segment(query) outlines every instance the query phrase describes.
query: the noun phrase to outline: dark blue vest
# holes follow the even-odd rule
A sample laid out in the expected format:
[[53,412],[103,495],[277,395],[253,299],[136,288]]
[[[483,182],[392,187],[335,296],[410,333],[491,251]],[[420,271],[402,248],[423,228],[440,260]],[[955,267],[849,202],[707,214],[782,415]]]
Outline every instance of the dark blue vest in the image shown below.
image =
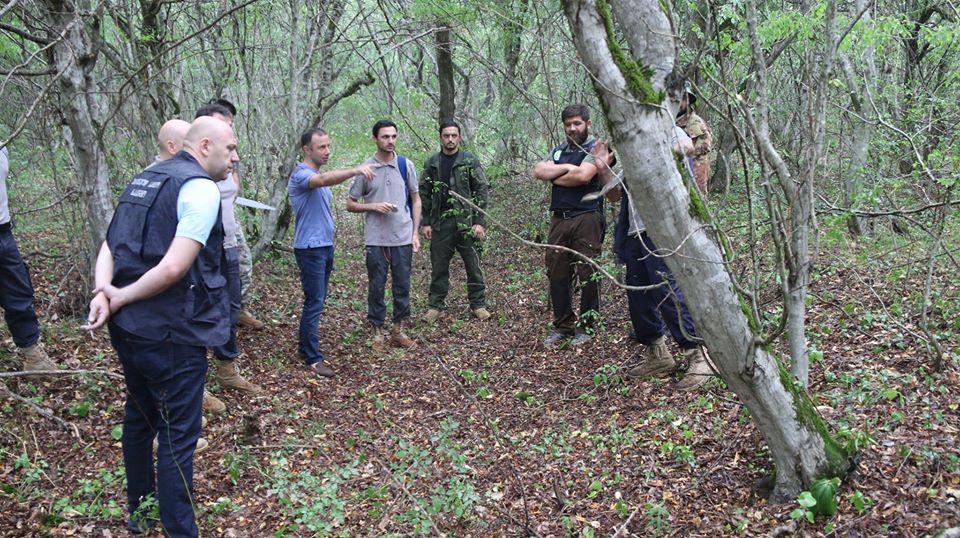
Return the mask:
[[[581,198],[586,194],[601,190],[599,176],[595,175],[589,183],[576,187],[568,187],[553,185],[551,195],[551,210],[597,211],[602,209],[602,198],[591,202],[582,202]],[[571,147],[566,143],[554,149],[550,156],[555,164],[571,164],[579,166],[592,149],[597,139],[590,139],[581,147]]]
[[[172,342],[185,345],[212,346],[225,344],[229,336],[229,300],[225,278],[221,271],[223,264],[223,230],[219,215],[205,245],[184,277],[157,295],[125,306],[113,315],[112,322],[128,332],[148,340]],[[197,178],[212,180],[207,173],[190,154],[182,151],[170,159],[159,162],[140,173],[130,182],[121,196],[107,234],[107,242],[114,259],[113,284],[118,287],[129,285],[159,263],[172,243],[177,227],[177,200],[180,189],[187,180]]]

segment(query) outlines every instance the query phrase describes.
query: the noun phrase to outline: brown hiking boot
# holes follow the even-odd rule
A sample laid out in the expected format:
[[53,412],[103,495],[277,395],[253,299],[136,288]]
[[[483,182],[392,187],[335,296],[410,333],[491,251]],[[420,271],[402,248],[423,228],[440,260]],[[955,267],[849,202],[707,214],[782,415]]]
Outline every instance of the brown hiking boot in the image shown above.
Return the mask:
[[391,344],[396,347],[411,349],[415,349],[417,345],[415,341],[405,334],[402,323],[393,323],[391,327]]
[[434,324],[438,320],[441,315],[440,310],[432,308],[430,308],[423,317],[423,321],[428,324]]
[[483,321],[489,319],[491,316],[490,312],[485,308],[481,307],[473,310],[472,312],[475,317],[479,320]]
[[377,352],[383,352],[386,347],[386,343],[385,331],[382,326],[373,326],[373,333],[371,343],[371,347],[372,351]]
[[238,326],[257,330],[265,329],[265,323],[257,319],[247,310],[241,310],[238,321]]
[[[20,349],[23,364],[22,371],[51,371],[59,369],[57,365],[51,360],[39,342],[32,346]],[[47,376],[42,375],[31,375],[26,377],[30,379],[41,379]]]
[[689,365],[682,379],[676,385],[677,390],[682,391],[691,391],[699,387],[706,382],[709,377],[714,373],[709,362],[709,357],[706,351],[701,345],[697,347],[683,351],[683,354]]
[[665,337],[661,336],[652,343],[646,346],[641,355],[641,363],[627,372],[627,376],[631,378],[656,377],[666,377],[676,369],[676,362],[672,356],[667,346]]
[[226,411],[226,406],[224,402],[214,396],[206,390],[204,390],[202,408],[204,412],[218,413],[222,413]]
[[237,370],[236,360],[217,360],[217,370],[215,376],[216,381],[218,381],[222,388],[236,390],[251,393],[257,393],[262,392],[261,388],[245,379]]

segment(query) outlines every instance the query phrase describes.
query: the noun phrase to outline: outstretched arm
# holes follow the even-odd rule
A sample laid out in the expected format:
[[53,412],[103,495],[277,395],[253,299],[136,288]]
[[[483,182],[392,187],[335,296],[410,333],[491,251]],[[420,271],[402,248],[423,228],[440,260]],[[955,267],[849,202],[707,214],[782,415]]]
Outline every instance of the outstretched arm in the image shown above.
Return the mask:
[[309,187],[314,188],[337,185],[355,176],[363,176],[368,180],[374,179],[375,170],[383,166],[382,164],[366,164],[351,168],[327,171],[316,173],[309,178]]

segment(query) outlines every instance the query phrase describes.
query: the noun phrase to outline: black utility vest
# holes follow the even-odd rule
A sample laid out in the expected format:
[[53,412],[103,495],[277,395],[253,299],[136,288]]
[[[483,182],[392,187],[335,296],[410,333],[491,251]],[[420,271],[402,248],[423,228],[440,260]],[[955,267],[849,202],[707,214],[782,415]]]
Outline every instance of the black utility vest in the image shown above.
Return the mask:
[[[599,191],[601,187],[598,175],[595,175],[589,183],[576,187],[568,187],[553,185],[551,195],[551,211],[563,210],[568,211],[597,211],[602,209],[602,199],[582,203],[581,198],[588,193]],[[551,154],[552,159],[555,164],[571,164],[579,166],[592,149],[597,139],[590,139],[580,147],[570,147],[569,142],[555,148]]]
[[[157,295],[123,307],[113,315],[112,322],[131,334],[152,341],[170,341],[182,345],[213,346],[225,344],[229,336],[229,298],[223,273],[223,230],[220,214],[203,248],[183,278]],[[121,196],[107,233],[107,242],[114,259],[113,285],[121,287],[131,284],[160,262],[172,243],[177,229],[177,199],[181,188],[189,179],[202,178],[213,181],[207,173],[189,153],[182,151],[170,159],[158,162],[137,175],[128,185]]]

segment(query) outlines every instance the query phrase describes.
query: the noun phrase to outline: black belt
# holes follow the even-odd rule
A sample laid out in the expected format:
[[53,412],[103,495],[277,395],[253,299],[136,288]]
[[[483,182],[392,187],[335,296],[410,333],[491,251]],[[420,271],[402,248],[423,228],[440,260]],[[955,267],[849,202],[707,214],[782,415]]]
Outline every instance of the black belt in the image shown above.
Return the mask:
[[554,210],[552,213],[554,217],[557,217],[566,220],[574,218],[583,215],[597,212],[597,210]]
[[0,224],[0,233],[5,233],[10,231],[12,227],[11,222],[7,222],[2,224]]

